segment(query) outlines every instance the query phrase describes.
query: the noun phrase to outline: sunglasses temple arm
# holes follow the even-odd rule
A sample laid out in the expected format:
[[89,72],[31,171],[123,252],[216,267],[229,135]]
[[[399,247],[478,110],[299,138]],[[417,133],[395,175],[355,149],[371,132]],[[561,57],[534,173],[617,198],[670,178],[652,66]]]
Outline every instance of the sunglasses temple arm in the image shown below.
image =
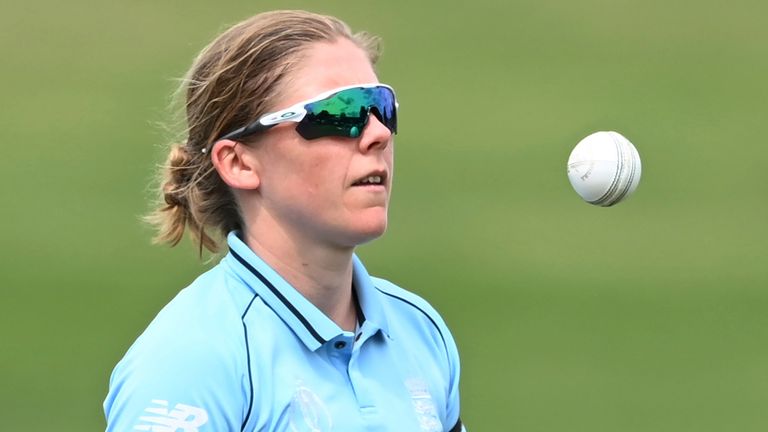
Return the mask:
[[244,127],[242,127],[224,135],[218,140],[233,140],[251,135],[268,129],[276,125],[275,124],[265,125],[260,122],[261,121],[256,121]]

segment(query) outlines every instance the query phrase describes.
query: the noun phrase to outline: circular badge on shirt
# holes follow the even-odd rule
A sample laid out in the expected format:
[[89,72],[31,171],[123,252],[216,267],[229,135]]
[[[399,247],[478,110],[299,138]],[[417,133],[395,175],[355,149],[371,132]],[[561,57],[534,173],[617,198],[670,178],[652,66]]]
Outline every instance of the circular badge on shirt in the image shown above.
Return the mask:
[[326,432],[331,431],[332,425],[332,419],[330,413],[322,400],[316,393],[309,388],[303,385],[299,385],[294,394],[289,409],[289,424],[291,432]]

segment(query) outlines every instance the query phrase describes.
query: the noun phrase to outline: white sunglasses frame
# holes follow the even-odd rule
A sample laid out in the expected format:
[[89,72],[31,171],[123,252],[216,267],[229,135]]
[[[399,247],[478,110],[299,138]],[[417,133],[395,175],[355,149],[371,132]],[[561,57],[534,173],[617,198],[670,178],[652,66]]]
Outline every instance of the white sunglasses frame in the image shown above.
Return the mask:
[[399,110],[399,105],[394,90],[391,86],[380,83],[368,83],[345,86],[326,91],[310,99],[295,104],[287,108],[262,116],[258,120],[224,135],[215,141],[227,140],[231,140],[253,134],[260,131],[268,129],[278,124],[288,122],[299,122],[304,119],[307,113],[305,106],[311,103],[322,100],[342,91],[355,88],[370,88],[383,87],[389,89],[393,94],[395,101],[395,108]]

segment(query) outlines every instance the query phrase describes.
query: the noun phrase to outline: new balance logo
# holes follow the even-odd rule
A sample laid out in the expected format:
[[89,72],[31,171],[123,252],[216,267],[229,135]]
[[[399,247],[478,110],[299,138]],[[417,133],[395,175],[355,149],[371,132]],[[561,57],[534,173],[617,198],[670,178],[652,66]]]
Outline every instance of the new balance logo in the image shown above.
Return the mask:
[[151,400],[155,407],[151,406],[145,409],[146,413],[154,414],[154,416],[142,416],[138,419],[144,424],[135,425],[134,430],[156,432],[199,432],[199,427],[205,424],[208,420],[208,414],[204,409],[183,404],[176,404],[173,410],[168,410],[169,403],[165,400]]

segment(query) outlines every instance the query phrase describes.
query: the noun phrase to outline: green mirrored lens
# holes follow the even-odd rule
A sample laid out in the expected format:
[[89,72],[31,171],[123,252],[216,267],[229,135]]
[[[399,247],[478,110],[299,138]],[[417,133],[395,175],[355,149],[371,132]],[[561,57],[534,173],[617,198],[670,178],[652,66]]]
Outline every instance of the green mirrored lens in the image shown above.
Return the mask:
[[388,87],[378,86],[376,87],[362,87],[345,89],[325,99],[307,104],[304,108],[307,112],[304,118],[297,127],[297,132],[307,139],[312,139],[327,136],[359,137],[367,123],[369,114],[373,114],[393,133],[397,133],[396,114],[396,106],[394,93]]

